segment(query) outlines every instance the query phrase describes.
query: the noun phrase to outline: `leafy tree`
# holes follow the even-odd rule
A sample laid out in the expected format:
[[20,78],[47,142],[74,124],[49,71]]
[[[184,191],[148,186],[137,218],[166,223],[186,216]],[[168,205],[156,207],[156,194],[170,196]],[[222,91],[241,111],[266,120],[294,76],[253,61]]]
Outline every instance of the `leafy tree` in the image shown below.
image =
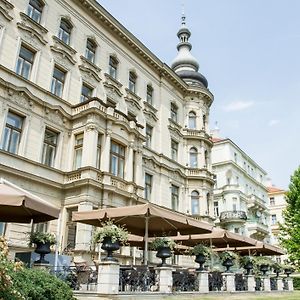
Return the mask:
[[283,224],[280,224],[280,235],[279,237],[282,245],[287,251],[289,255],[290,260],[298,267],[300,267],[300,166],[291,177],[289,188],[286,194],[286,200],[287,204],[286,208],[283,213],[285,221]]

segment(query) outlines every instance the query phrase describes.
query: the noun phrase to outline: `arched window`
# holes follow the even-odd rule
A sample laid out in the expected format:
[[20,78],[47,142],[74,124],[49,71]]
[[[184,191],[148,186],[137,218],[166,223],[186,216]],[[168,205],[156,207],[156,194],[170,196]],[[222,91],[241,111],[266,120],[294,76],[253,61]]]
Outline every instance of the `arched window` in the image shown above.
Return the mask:
[[209,163],[208,151],[206,150],[205,149],[204,156],[205,166],[203,167],[207,168]]
[[207,203],[207,213],[209,216],[210,212],[210,193],[207,193],[206,197]]
[[196,129],[196,113],[192,111],[190,111],[188,117],[188,125],[189,129]]
[[206,128],[206,123],[207,119],[206,121],[206,115],[203,115],[202,119],[203,121],[203,130],[207,129]]
[[197,168],[198,164],[198,152],[196,148],[194,147],[192,147],[189,152],[190,160],[190,167],[193,168]]
[[199,193],[196,191],[192,191],[191,196],[191,214],[194,215],[199,215],[200,211],[199,206]]
[[68,45],[70,44],[70,40],[71,32],[73,27],[71,23],[67,20],[65,19],[61,19],[60,27],[59,30],[58,34],[58,38],[66,44]]
[[28,6],[27,11],[27,15],[33,20],[38,23],[40,23],[41,19],[42,12],[44,5],[44,3],[40,0],[30,0]]

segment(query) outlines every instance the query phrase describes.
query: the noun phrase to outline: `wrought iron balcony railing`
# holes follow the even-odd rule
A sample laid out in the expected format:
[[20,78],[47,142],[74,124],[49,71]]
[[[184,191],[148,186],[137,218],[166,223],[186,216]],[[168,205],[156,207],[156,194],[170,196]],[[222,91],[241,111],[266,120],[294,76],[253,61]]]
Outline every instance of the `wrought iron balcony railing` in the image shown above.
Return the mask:
[[223,211],[225,212],[221,212],[220,217],[220,222],[224,222],[239,221],[245,221],[247,220],[247,216],[245,212],[246,211]]

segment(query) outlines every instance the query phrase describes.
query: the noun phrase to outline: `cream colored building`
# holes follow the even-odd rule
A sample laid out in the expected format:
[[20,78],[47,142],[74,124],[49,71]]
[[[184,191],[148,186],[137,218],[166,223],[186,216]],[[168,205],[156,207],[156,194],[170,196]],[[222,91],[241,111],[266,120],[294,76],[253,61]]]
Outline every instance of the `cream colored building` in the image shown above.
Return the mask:
[[216,224],[225,229],[251,237],[262,241],[271,242],[271,230],[269,220],[268,198],[267,189],[265,186],[266,176],[266,172],[230,139],[213,138],[214,144],[212,151],[212,159],[213,171],[216,176],[216,183],[214,191],[214,212],[216,219]]
[[[0,169],[0,176],[43,198],[61,208],[61,220],[38,226],[43,230],[61,233],[60,250],[70,248],[82,253],[90,249],[91,226],[73,223],[70,216],[73,211],[82,211],[111,206],[123,206],[150,201],[213,222],[213,177],[211,163],[211,149],[213,144],[208,129],[210,107],[214,97],[208,89],[205,77],[198,72],[198,62],[191,54],[190,34],[183,16],[179,33],[178,54],[170,67],[161,61],[135,37],[94,0],[0,0],[0,7]],[[6,224],[6,235],[13,251],[27,250],[26,232],[30,226],[19,224]]]

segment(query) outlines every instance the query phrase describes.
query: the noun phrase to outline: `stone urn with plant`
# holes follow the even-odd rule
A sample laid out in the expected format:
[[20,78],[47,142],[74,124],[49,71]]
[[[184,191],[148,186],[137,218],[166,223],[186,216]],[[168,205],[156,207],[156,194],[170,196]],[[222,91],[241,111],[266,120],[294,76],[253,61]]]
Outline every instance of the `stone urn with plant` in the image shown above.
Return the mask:
[[221,252],[219,256],[222,264],[226,269],[225,272],[230,272],[230,266],[231,268],[234,264],[234,262],[237,258],[237,254],[232,251],[230,251],[226,250],[226,251]]
[[240,258],[240,264],[246,271],[246,275],[250,275],[251,274],[251,270],[253,269],[254,258],[251,256],[244,256]]
[[56,244],[56,240],[55,235],[50,233],[37,232],[33,232],[29,234],[29,246],[33,245],[32,244],[36,245],[35,252],[40,255],[40,257],[37,261],[33,262],[36,264],[49,264],[49,261],[45,260],[45,255],[50,253],[51,251],[50,246]]
[[261,271],[263,276],[265,276],[267,272],[272,266],[274,263],[270,258],[262,256],[258,256],[257,258],[256,256],[254,263],[258,270],[259,269]]
[[161,267],[166,266],[166,259],[170,257],[172,257],[171,256],[176,244],[173,240],[167,237],[156,237],[150,244],[150,249],[156,251],[157,251],[156,257],[160,258],[162,261],[160,265],[159,266]]
[[126,245],[126,244],[128,240],[128,231],[122,226],[117,225],[112,222],[114,221],[109,220],[105,222],[104,222],[101,227],[96,230],[93,236],[93,242],[96,244],[102,243],[101,248],[107,252],[107,256],[102,260],[107,261],[117,262],[118,260],[114,257],[113,256],[113,252],[119,249],[121,245]]
[[287,276],[288,278],[294,271],[295,273],[296,268],[295,266],[289,263],[284,263],[286,264],[282,264],[281,267],[284,271],[284,272]]
[[211,253],[211,249],[203,244],[198,244],[194,246],[189,252],[190,255],[195,255],[195,263],[196,261],[199,265],[199,268],[195,271],[202,271],[204,270],[203,266],[207,259],[210,257]]

